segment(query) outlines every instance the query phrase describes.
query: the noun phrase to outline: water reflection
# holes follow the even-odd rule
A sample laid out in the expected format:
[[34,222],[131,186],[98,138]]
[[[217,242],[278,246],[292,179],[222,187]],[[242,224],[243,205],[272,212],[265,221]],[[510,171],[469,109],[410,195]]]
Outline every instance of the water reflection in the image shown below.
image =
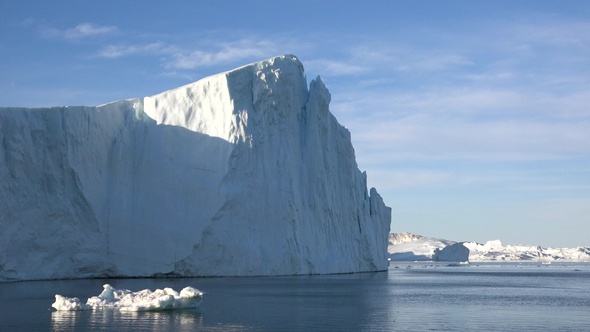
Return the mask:
[[203,316],[199,311],[194,309],[147,312],[122,312],[116,309],[99,309],[101,310],[79,311],[56,311],[51,313],[51,320],[52,330],[56,331],[85,329],[98,330],[110,330],[115,326],[120,330],[164,331],[193,331],[203,325]]
[[56,312],[49,308],[55,293],[86,298],[96,294],[96,289],[108,281],[87,280],[73,281],[46,281],[31,283],[0,284],[0,331],[18,331],[27,330],[50,331],[289,331],[325,330],[330,331],[414,331],[419,330],[520,331],[525,330],[590,331],[590,320],[587,313],[590,309],[590,267],[530,267],[526,269],[507,267],[436,267],[392,269],[384,273],[349,275],[252,278],[154,279],[126,279],[108,280],[119,288],[134,289],[194,286],[206,292],[200,308],[177,311],[147,312],[121,312],[115,309],[75,312]]

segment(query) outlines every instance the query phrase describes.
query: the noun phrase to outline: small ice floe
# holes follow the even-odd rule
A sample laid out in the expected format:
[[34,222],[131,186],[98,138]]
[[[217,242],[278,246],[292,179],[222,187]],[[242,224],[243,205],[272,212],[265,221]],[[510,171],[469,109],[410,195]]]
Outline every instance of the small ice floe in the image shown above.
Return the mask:
[[469,261],[462,261],[460,262],[455,262],[447,264],[447,266],[452,267],[464,266],[468,266],[470,264]]
[[108,284],[104,284],[104,289],[100,295],[89,298],[85,304],[80,302],[77,297],[71,298],[65,297],[58,294],[55,295],[55,301],[51,306],[59,311],[66,311],[89,310],[107,308],[115,308],[124,311],[149,311],[194,308],[199,305],[202,299],[203,293],[197,289],[192,287],[186,287],[179,292],[177,292],[171,288],[157,289],[153,291],[146,289],[137,292],[133,292],[125,289],[116,289]]

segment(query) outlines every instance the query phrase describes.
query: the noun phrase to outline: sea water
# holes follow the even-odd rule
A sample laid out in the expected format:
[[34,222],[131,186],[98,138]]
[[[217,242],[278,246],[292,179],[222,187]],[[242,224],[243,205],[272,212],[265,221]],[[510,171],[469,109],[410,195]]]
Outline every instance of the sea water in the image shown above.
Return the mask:
[[[556,263],[550,264],[530,263],[476,264],[453,266],[441,263],[414,263],[392,262],[388,272],[320,276],[242,278],[108,279],[0,283],[0,331],[252,331],[538,331],[590,331],[590,263]],[[79,298],[83,301],[101,292],[105,283],[132,291],[170,287],[177,290],[190,285],[204,292],[202,304],[195,309],[143,312],[126,312],[110,309],[76,312],[55,311],[51,306],[56,294]]]

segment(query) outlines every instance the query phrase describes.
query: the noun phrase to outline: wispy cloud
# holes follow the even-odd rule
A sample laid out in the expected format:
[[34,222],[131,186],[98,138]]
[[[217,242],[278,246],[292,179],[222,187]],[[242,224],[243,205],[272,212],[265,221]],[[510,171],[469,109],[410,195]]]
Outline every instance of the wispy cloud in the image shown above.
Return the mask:
[[433,71],[442,71],[464,66],[468,66],[473,65],[473,62],[459,51],[451,49],[442,49],[434,47],[425,50],[423,47],[409,45],[401,46],[381,41],[367,41],[363,45],[351,46],[347,53],[347,57],[351,63],[363,64],[366,67],[371,67],[377,70],[402,71],[426,72]]
[[173,52],[174,47],[168,46],[160,41],[146,44],[123,44],[109,45],[98,52],[97,56],[100,57],[113,59],[133,55],[139,55],[143,54],[146,55],[163,54]]
[[469,66],[473,64],[468,58],[460,54],[437,50],[428,53],[407,47],[403,48],[382,42],[376,42],[364,41],[365,44],[351,45],[336,56],[312,59],[305,62],[306,68],[324,75],[338,76],[349,75],[356,75],[362,79],[362,75],[376,75],[373,80],[382,75],[391,75],[397,72],[429,72],[444,71],[461,67]]
[[179,45],[159,41],[148,43],[126,43],[112,44],[105,47],[98,51],[97,57],[114,59],[123,57],[140,55],[151,56],[157,55],[161,57],[160,61],[163,67],[171,71],[182,72],[202,68],[230,64],[238,64],[243,61],[254,60],[269,57],[280,53],[280,47],[270,40],[255,40],[247,38],[230,41],[219,41],[209,39],[202,41],[196,46]]
[[[370,89],[356,89],[364,84],[343,88],[333,95],[331,108],[341,122],[350,129],[360,165],[374,173],[383,167],[390,169],[401,163],[427,165],[422,172],[400,172],[398,178],[392,179],[405,186],[435,184],[446,179],[438,169],[440,162],[451,163],[458,167],[465,163],[506,167],[519,163],[544,163],[553,162],[576,163],[590,155],[590,107],[590,83],[587,63],[580,60],[590,52],[590,33],[582,29],[589,23],[578,22],[573,24],[521,25],[512,23],[499,29],[491,29],[483,36],[459,35],[433,46],[406,44],[402,46],[374,42],[367,46],[353,47],[345,61],[370,68],[360,78],[370,83]],[[365,54],[372,61],[362,59]],[[566,37],[573,33],[576,37]]]
[[205,45],[199,48],[190,50],[180,50],[172,53],[169,58],[165,61],[164,65],[166,68],[173,69],[187,70],[230,63],[248,59],[269,57],[269,54],[276,55],[275,53],[279,51],[279,47],[269,40],[262,40],[242,39],[237,41],[225,42],[215,45]]
[[413,188],[428,188],[448,186],[457,184],[457,176],[449,172],[437,170],[433,170],[415,169],[413,170],[407,169],[402,170],[398,169],[388,168],[386,169],[375,169],[371,170],[370,175],[371,178],[378,178],[381,182],[378,186],[380,190],[394,190]]
[[306,61],[305,65],[307,69],[311,71],[320,73],[322,75],[340,76],[345,75],[356,75],[367,72],[371,69],[350,61],[349,62],[333,60],[323,59],[317,59],[315,60]]
[[508,33],[514,35],[517,40],[525,42],[529,44],[562,45],[581,46],[590,47],[590,22],[578,21],[566,21],[555,19],[547,19],[545,16],[542,23],[534,22],[528,22],[510,25],[511,29]]
[[515,187],[514,190],[525,191],[559,191],[586,190],[590,190],[590,185],[537,185],[535,186],[529,186]]
[[416,56],[414,55],[411,56],[407,55],[397,64],[396,69],[400,71],[441,71],[472,64],[473,63],[463,56],[456,54],[438,54],[436,52],[432,54]]
[[80,39],[100,35],[106,35],[116,33],[119,29],[115,26],[103,26],[97,25],[90,23],[83,23],[79,24],[73,28],[67,29],[61,33],[67,39]]
[[[103,36],[116,34],[119,30],[117,26],[105,26],[87,22],[76,25],[75,27],[65,29],[61,29],[45,26],[38,26],[42,36],[54,38],[59,38],[71,41],[75,41],[97,36]],[[36,21],[28,20],[26,24],[29,25],[35,24]]]
[[395,158],[397,153],[410,157],[406,152],[412,151],[418,156],[426,157],[431,159],[444,158],[448,160],[511,161],[536,160],[558,160],[590,155],[590,147],[586,142],[590,142],[590,122],[561,123],[537,122],[526,120],[483,120],[469,121],[458,119],[446,119],[433,116],[423,116],[403,119],[374,118],[369,121],[358,120],[350,123],[350,129],[353,134],[353,139],[366,151],[376,151],[375,160],[395,164],[394,160],[386,161],[388,154],[378,155],[379,150],[390,150],[390,158]]

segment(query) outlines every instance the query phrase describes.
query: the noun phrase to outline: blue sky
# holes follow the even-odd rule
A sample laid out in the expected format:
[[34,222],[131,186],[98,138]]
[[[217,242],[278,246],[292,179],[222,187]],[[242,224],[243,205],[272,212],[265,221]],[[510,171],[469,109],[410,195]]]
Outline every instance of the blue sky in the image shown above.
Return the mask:
[[150,95],[255,61],[286,53],[296,54],[305,65],[308,80],[320,75],[332,94],[331,111],[351,133],[360,170],[367,170],[370,185],[376,187],[393,211],[392,231],[404,231],[454,240],[485,241],[499,238],[506,244],[535,244],[560,247],[590,244],[590,2],[582,1],[207,1],[6,1],[0,2],[0,105],[34,107],[65,105],[97,105],[116,100]]

